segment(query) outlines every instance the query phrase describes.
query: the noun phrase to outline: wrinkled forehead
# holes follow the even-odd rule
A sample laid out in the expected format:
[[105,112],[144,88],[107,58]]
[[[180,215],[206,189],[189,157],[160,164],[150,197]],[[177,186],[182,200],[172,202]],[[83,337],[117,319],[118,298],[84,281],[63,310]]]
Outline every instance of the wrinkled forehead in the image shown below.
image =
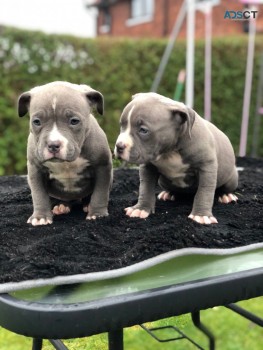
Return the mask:
[[146,93],[139,93],[133,96],[133,101],[137,103],[146,103],[160,106],[168,108],[174,108],[183,109],[186,107],[184,103],[176,101],[173,100],[169,98],[153,92],[150,92]]
[[122,114],[121,119],[124,123],[127,119],[131,119],[134,121],[139,118],[141,118],[144,120],[152,120],[153,118],[158,119],[165,119],[165,117],[171,115],[171,111],[175,109],[182,110],[186,108],[184,104],[154,93],[140,93],[135,95],[133,99],[125,108]]
[[40,110],[52,110],[55,112],[66,109],[72,109],[77,111],[87,107],[87,101],[83,93],[77,90],[68,87],[62,86],[56,86],[52,88],[47,88],[45,87],[31,90],[31,94],[30,111],[32,112]]

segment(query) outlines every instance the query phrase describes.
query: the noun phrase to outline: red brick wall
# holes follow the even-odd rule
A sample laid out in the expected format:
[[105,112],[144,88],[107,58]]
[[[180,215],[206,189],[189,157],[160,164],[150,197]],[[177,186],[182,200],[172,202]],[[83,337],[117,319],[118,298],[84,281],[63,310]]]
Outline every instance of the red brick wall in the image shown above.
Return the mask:
[[[129,0],[121,0],[110,6],[110,13],[112,18],[112,22],[110,32],[104,34],[99,31],[102,24],[102,13],[99,12],[97,24],[97,30],[98,36],[106,35],[113,36],[123,37],[127,36],[132,37],[162,37],[167,36],[170,34],[173,27],[183,0],[155,0],[155,8],[153,21],[129,26],[126,22],[130,17]],[[243,5],[237,0],[221,0],[221,5],[213,7],[213,25],[212,23],[213,36],[222,36],[238,34],[242,34],[244,21],[237,21],[224,19],[225,10],[232,10],[234,11],[243,10]],[[196,38],[203,38],[205,33],[205,19],[204,14],[200,11],[196,11]],[[257,15],[257,32],[263,32],[263,4],[258,7],[259,12]],[[178,37],[185,38],[186,32],[186,22],[185,20]],[[164,11],[166,3],[168,10]]]
[[[130,17],[130,12],[129,1],[122,0],[110,6],[110,12],[112,23],[110,33],[104,35],[121,36],[140,37],[162,37],[163,35],[162,28],[163,24],[162,23],[163,19],[162,2],[166,0],[156,0],[155,3],[154,21],[130,26],[125,23]],[[100,28],[102,24],[102,14],[100,11],[98,18],[97,31],[98,35],[103,35],[100,31]]]

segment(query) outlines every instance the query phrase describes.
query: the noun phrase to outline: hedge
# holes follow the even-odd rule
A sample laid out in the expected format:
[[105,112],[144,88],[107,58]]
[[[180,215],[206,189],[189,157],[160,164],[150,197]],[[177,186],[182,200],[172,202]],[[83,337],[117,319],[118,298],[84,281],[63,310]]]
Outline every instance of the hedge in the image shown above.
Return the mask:
[[[62,35],[48,35],[41,32],[28,31],[5,27],[0,27],[0,62],[1,80],[0,103],[0,175],[7,174],[21,174],[26,172],[26,142],[28,131],[28,118],[18,119],[16,108],[18,95],[32,87],[56,80],[62,80],[90,85],[101,92],[105,99],[105,116],[96,116],[107,135],[112,149],[119,131],[119,118],[123,108],[129,102],[132,95],[136,93],[149,91],[167,42],[163,39],[85,39]],[[230,137],[236,152],[238,151],[241,122],[245,75],[247,47],[247,35],[238,37],[217,39],[213,40],[212,85],[212,121]],[[185,65],[185,41],[178,41],[175,46],[159,88],[158,92],[169,97],[173,97],[178,73]],[[196,41],[195,87],[195,110],[202,116],[204,108],[204,41]],[[252,92],[248,146],[248,154],[250,154],[256,103],[256,94],[258,82],[262,36],[257,38],[255,54],[255,65]],[[259,155],[263,156],[263,135],[261,135]]]

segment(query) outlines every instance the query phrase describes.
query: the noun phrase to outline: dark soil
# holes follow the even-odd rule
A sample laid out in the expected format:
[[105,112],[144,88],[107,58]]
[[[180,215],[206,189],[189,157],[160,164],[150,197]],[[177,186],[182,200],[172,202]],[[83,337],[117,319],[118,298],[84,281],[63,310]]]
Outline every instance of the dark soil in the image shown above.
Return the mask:
[[120,169],[115,171],[114,180],[109,207],[110,216],[92,221],[87,221],[81,207],[75,207],[70,214],[55,217],[52,225],[37,227],[33,227],[25,222],[32,213],[32,205],[30,193],[25,177],[12,176],[8,177],[0,177],[0,204],[1,208],[0,221],[0,283],[15,282],[38,278],[48,278],[56,276],[77,274],[121,268],[169,251],[189,247],[216,248],[230,248],[243,246],[263,241],[263,159],[240,158],[237,165],[246,168],[240,172],[239,188],[236,192],[239,198],[238,203],[226,205],[218,203],[216,196],[213,213],[220,223],[216,225],[200,225],[187,218],[191,210],[193,198],[192,196],[177,197],[176,202],[157,202],[156,213],[145,220],[126,217],[123,209],[135,203],[137,198],[139,182],[137,169]]

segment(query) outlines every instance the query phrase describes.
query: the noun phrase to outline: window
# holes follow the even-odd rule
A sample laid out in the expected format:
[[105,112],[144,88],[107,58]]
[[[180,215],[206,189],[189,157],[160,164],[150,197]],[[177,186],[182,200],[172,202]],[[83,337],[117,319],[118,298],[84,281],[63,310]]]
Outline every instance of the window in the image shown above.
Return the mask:
[[206,9],[209,5],[212,6],[216,6],[220,4],[220,0],[196,0],[195,7],[197,9],[202,11],[202,10]]
[[127,20],[126,24],[129,25],[135,25],[146,22],[152,21],[154,12],[154,0],[131,0],[130,3],[130,19]]
[[100,27],[100,32],[103,33],[109,33],[111,29],[111,17],[108,6],[102,9],[102,25]]
[[153,14],[153,0],[131,0],[131,18],[135,18],[148,16],[152,16]]

